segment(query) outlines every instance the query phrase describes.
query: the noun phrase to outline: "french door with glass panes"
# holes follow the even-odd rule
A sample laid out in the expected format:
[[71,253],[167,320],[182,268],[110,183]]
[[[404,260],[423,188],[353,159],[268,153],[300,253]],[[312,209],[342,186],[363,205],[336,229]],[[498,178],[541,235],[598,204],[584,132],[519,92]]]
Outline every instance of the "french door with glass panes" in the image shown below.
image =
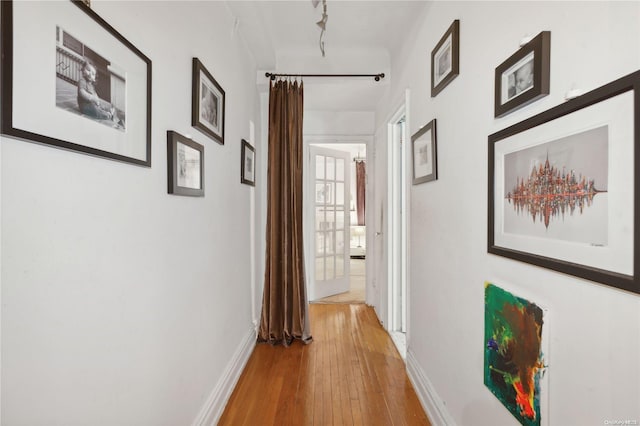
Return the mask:
[[311,275],[312,279],[310,292],[311,300],[315,300],[332,295],[349,291],[349,221],[348,200],[350,190],[349,161],[349,152],[328,149],[311,145],[310,149],[312,170],[315,165],[315,178],[311,180],[314,208],[314,270]]

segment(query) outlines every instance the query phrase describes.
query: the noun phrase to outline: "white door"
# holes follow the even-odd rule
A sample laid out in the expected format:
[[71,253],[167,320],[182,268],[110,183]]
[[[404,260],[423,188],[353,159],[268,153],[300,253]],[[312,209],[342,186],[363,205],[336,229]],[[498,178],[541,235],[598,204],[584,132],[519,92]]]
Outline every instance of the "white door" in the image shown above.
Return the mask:
[[311,170],[315,170],[314,179],[309,179],[311,187],[308,193],[312,194],[314,209],[314,228],[312,245],[314,258],[311,274],[310,293],[310,301],[349,291],[349,232],[350,228],[348,203],[350,187],[349,164],[349,152],[317,147],[312,145],[310,148]]

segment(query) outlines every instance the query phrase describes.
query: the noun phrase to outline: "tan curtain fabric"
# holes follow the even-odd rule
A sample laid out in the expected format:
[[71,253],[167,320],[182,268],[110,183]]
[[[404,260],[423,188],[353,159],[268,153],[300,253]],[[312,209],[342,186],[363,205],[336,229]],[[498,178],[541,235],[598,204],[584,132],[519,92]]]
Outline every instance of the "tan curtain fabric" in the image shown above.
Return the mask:
[[278,81],[270,87],[269,114],[268,182],[265,283],[258,341],[288,346],[294,339],[299,339],[306,343],[310,343],[312,339],[309,326],[303,250],[303,198],[302,166],[303,155],[303,83]]
[[366,183],[365,170],[365,161],[356,161],[356,188],[357,216],[357,226],[365,226],[365,187]]

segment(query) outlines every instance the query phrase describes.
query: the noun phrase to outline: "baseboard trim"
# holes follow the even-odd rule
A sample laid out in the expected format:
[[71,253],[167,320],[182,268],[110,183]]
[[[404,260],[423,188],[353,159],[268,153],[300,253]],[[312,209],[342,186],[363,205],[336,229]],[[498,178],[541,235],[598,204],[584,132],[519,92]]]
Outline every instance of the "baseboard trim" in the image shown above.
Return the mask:
[[244,368],[255,346],[256,340],[256,336],[255,332],[252,328],[247,334],[238,347],[223,374],[213,390],[193,423],[193,426],[214,426],[219,420],[229,399],[234,388],[237,383]]
[[433,385],[429,380],[410,349],[408,348],[406,362],[408,376],[413,385],[417,395],[430,421],[433,426],[456,426],[455,422],[449,413],[441,398],[437,394]]

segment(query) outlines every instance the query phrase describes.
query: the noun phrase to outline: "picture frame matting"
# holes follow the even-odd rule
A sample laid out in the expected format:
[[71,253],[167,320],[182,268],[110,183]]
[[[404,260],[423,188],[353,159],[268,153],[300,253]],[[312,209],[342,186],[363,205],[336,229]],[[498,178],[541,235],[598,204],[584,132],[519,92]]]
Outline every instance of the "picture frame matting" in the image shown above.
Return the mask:
[[204,197],[204,146],[184,136],[177,132],[169,130],[167,133],[167,160],[168,194],[199,197]]
[[192,125],[222,145],[224,145],[225,127],[225,92],[220,85],[199,59],[194,57],[192,60]]
[[413,185],[436,180],[438,176],[437,163],[437,134],[436,119],[433,119],[414,134],[411,139],[412,143],[413,177]]
[[523,107],[549,94],[550,90],[550,45],[551,35],[550,31],[543,31],[523,46],[495,69],[495,79],[494,114],[495,118],[502,117]]
[[241,183],[246,184],[251,186],[255,186],[255,166],[256,162],[255,149],[248,141],[242,139],[241,154]]
[[[0,86],[2,101],[2,133],[15,138],[142,166],[151,167],[151,60],[85,4],[79,1],[34,3],[7,0],[0,3],[2,26],[2,80]],[[38,66],[34,66],[33,59],[37,58]]]
[[[640,72],[635,72],[489,136],[488,192],[488,252],[640,294],[640,281],[638,274],[640,256],[636,246],[640,233],[640,223],[638,219],[638,192],[640,151],[633,148],[639,144],[637,108],[639,104]],[[517,156],[522,156],[527,170],[508,179],[510,164],[518,164]],[[515,226],[507,223],[515,217]],[[516,188],[525,188],[524,194]]]
[[435,97],[454,79],[459,75],[459,44],[460,21],[455,19],[431,52],[431,97]]

